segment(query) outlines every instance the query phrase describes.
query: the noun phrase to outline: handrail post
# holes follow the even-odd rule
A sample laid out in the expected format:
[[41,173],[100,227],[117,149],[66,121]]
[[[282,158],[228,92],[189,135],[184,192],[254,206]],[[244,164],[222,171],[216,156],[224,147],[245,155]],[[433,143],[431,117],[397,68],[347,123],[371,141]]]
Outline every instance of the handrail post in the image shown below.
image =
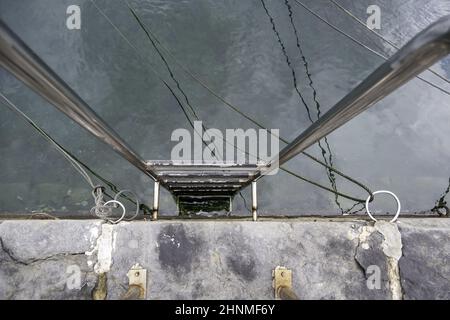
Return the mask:
[[251,185],[252,203],[252,217],[253,221],[257,221],[257,207],[258,209],[257,202],[257,183],[256,181],[252,181]]
[[152,220],[157,220],[158,218],[159,205],[160,193],[160,183],[157,181],[155,181],[154,184],[153,203],[152,216]]

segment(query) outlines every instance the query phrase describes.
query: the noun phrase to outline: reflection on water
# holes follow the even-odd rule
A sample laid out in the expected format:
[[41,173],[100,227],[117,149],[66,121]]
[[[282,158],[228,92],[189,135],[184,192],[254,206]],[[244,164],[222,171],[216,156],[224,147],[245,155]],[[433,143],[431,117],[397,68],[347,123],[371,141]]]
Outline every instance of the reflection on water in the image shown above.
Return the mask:
[[[447,216],[450,214],[449,209],[446,198],[450,192],[450,177],[449,179],[449,183],[446,189],[442,194],[438,200],[437,200],[435,205],[433,209],[432,210],[438,211],[438,213],[442,214],[446,214]],[[441,210],[442,209],[446,210],[445,211],[445,212]]]
[[[246,114],[270,128],[279,128],[282,136],[293,138],[353,88],[383,61],[341,36],[291,1],[254,0],[250,1],[136,1],[130,2],[141,22],[150,27],[164,45],[196,75],[227,100],[240,106]],[[65,10],[71,1],[16,1],[0,0],[0,17],[146,159],[168,159],[171,149],[170,136],[173,129],[189,127],[188,118],[200,119],[214,128],[249,128],[255,125],[229,109],[186,75],[164,55],[145,33],[124,2],[96,1],[133,44],[151,61],[166,83],[157,78],[148,64],[137,56],[89,1],[80,1],[82,12],[82,27],[79,32],[65,29]],[[446,201],[450,155],[449,96],[415,79],[410,83],[308,150],[327,164],[347,173],[375,190],[387,189],[397,193],[406,211],[423,211]],[[0,107],[0,211],[29,212],[36,210],[64,212],[86,212],[91,206],[90,190],[59,155],[8,109]],[[151,203],[152,185],[146,177],[51,107],[7,73],[0,70],[0,88],[5,95],[20,106],[56,140],[98,175],[118,186],[136,191],[145,204]],[[352,207],[353,202],[316,188],[280,171],[276,176],[262,178],[259,188],[259,206],[262,214],[340,213]],[[382,10],[382,28],[379,33],[400,46],[430,23],[450,12],[450,3],[445,0],[371,1],[340,0],[340,4],[365,21],[368,4],[378,4]],[[328,1],[310,1],[306,4],[338,27],[372,48],[391,54],[392,49],[339,11]],[[362,198],[366,196],[360,189],[303,157],[288,162],[288,168],[336,190]],[[164,214],[174,214],[175,205],[170,195],[163,192],[160,206]],[[373,205],[375,211],[392,211],[390,200],[379,197]],[[450,59],[432,67],[441,74],[450,76]],[[232,206],[235,212],[246,212],[242,197],[236,197]],[[448,83],[427,73],[424,78],[449,90]],[[243,196],[249,198],[247,189]]]
[[[313,93],[313,100],[315,104],[317,113],[317,118],[313,120],[309,106],[304,97],[298,88],[297,83],[297,79],[295,70],[292,65],[289,56],[286,51],[286,48],[278,31],[277,30],[274,20],[266,6],[264,0],[260,0],[265,12],[269,19],[272,26],[272,29],[275,34],[284,56],[287,64],[292,74],[293,85],[296,92],[307,113],[308,119],[312,123],[319,118],[321,113],[320,109],[320,105],[317,99],[317,92],[313,84],[313,81],[308,67],[308,63],[300,45],[299,34],[293,20],[293,13],[292,8],[288,0],[284,1],[289,13],[289,21],[295,36],[296,44],[305,69],[305,72],[308,80],[308,84]],[[332,151],[326,136],[323,140],[328,151],[328,158],[327,156],[327,152],[322,145],[321,140],[317,144],[320,149],[322,158],[328,166],[333,167]],[[334,174],[330,169],[326,168],[327,176],[334,191],[337,191],[336,180]],[[335,194],[335,202],[341,211],[341,213],[345,213],[338,199],[338,194]]]
[[[186,104],[189,108],[192,115],[197,121],[201,121],[197,114],[195,109],[190,102],[187,94],[182,88],[179,81],[176,78],[167,60],[161,51],[155,43],[156,39],[152,36],[150,34],[144,23],[141,20],[133,8],[127,3],[128,7],[136,20],[139,24],[142,29],[145,33],[152,46],[159,56],[163,62],[171,78],[175,83],[178,90],[182,95]],[[218,148],[213,148],[203,140],[203,135],[197,131],[195,127],[193,122],[189,116],[185,108],[175,93],[172,87],[171,88],[166,82],[165,84],[176,99],[178,104],[182,110],[189,124],[194,130],[195,132],[202,140],[203,145],[210,149],[212,156],[217,158],[217,159],[221,158],[219,153],[216,157],[216,152]],[[204,133],[208,128],[202,123],[202,127]],[[206,137],[209,138],[209,136]]]

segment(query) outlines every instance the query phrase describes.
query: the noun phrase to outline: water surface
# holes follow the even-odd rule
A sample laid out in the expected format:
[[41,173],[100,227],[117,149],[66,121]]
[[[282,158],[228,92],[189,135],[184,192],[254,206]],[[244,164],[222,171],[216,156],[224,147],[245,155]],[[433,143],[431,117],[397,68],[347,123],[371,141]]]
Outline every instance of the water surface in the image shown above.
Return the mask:
[[[331,107],[384,61],[380,58],[338,33],[296,4],[294,0],[277,0],[215,1],[211,0],[171,1],[149,1],[135,0],[130,2],[141,19],[176,58],[217,93],[268,128],[279,128],[282,136],[291,140]],[[145,159],[169,159],[172,146],[169,135],[177,128],[191,129],[183,111],[172,94],[155,73],[161,74],[188,110],[193,110],[208,128],[257,128],[254,124],[228,108],[180,69],[172,58],[165,55],[166,65],[123,1],[96,0],[97,4],[138,50],[138,55],[88,0],[79,1],[82,13],[82,30],[68,30],[65,25],[66,9],[73,1],[32,0],[22,1],[0,0],[0,17]],[[450,170],[450,96],[415,79],[323,140],[307,151],[364,183],[373,190],[386,189],[395,192],[401,200],[404,211],[414,212],[432,209],[449,184]],[[90,187],[56,150],[13,112],[3,106],[0,110],[0,212],[44,211],[63,214],[87,212],[93,204]],[[0,90],[51,135],[93,170],[119,187],[134,190],[145,204],[151,204],[153,184],[148,178],[90,135],[5,71],[0,69]],[[258,185],[260,214],[340,214],[352,206],[354,202],[332,195],[281,171],[277,175],[263,178]],[[366,20],[366,8],[371,4],[378,4],[382,11],[381,35],[400,46],[429,24],[450,12],[450,2],[446,0],[337,1],[361,19]],[[396,51],[326,1],[302,0],[313,10],[362,43],[388,56]],[[330,187],[360,198],[368,196],[364,190],[331,173],[300,154],[285,166],[290,170]],[[161,214],[175,214],[176,206],[168,192],[162,192]],[[395,206],[389,198],[377,197],[373,210],[382,212],[395,210]],[[441,74],[450,78],[450,58],[432,67]],[[233,203],[233,213],[246,213],[244,202],[239,195]],[[424,72],[423,77],[450,91],[450,84]],[[242,195],[250,202],[248,189]]]

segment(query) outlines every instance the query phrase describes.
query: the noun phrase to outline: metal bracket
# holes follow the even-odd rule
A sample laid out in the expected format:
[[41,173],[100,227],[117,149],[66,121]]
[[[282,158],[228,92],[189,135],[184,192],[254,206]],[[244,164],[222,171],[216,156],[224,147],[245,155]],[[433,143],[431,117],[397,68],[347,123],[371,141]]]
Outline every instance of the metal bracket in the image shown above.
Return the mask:
[[275,298],[277,300],[285,299],[290,300],[296,300],[298,299],[297,295],[293,292],[292,287],[292,270],[285,268],[287,267],[277,266],[272,272],[273,281],[273,285]]
[[146,286],[147,274],[147,270],[143,268],[138,264],[133,265],[129,271],[128,270],[127,276],[129,279],[129,288],[128,292],[131,293],[125,298],[132,299],[146,299]]

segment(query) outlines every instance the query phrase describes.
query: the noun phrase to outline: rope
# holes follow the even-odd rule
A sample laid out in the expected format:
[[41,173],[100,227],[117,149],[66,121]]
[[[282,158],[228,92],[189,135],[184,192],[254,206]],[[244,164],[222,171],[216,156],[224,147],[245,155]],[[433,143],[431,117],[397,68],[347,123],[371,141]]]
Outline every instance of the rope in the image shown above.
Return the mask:
[[93,195],[95,205],[90,210],[91,214],[95,215],[100,218],[106,220],[108,216],[110,216],[112,212],[112,207],[108,206],[105,206],[105,202],[103,197],[104,187],[100,186],[95,186],[92,192],[92,197]]
[[[90,212],[94,215],[113,224],[116,224],[123,220],[126,214],[126,210],[123,204],[115,199],[104,202],[103,198],[104,186],[96,186],[92,192],[95,204],[91,209]],[[112,209],[117,207],[119,205],[122,210],[122,215],[117,220],[113,220],[108,217],[112,215]],[[137,206],[137,212],[139,212],[139,206]],[[138,215],[137,214],[133,216],[133,218]]]
[[[296,177],[297,178],[323,189],[328,191],[332,193],[336,193],[338,195],[348,199],[356,202],[359,203],[365,202],[367,200],[364,200],[357,198],[351,196],[332,189],[322,185],[314,181],[299,175],[285,168],[282,168],[282,170]],[[371,195],[371,193],[368,194]]]
[[[353,37],[341,30],[340,29],[329,22],[313,11],[301,2],[298,0],[294,0],[297,4],[301,6],[308,12],[316,17],[316,18],[320,20],[339,33],[343,35],[358,45],[362,47],[376,55],[386,61],[389,58],[384,55],[376,51],[365,45]],[[445,89],[425,79],[420,76],[416,76],[416,78],[448,95],[450,95],[450,91],[448,91]]]
[[[331,2],[342,11],[349,16],[358,23],[363,26],[373,34],[395,49],[400,51],[400,49],[396,44],[382,36],[381,34],[377,32],[373,29],[371,29],[361,20],[348,10],[334,0],[328,0]],[[450,80],[430,68],[426,69],[445,82],[450,83]]]
[[[365,204],[362,204],[358,202],[356,202],[353,206],[343,212],[342,215],[352,215],[360,212],[365,209]],[[354,209],[356,210],[352,211],[358,204],[362,206],[358,209]]]
[[[137,196],[129,190],[118,191],[113,200],[110,200],[104,203],[103,194],[104,194],[111,198],[112,197],[104,192],[104,187],[100,186],[95,186],[91,178],[84,168],[85,168],[93,173],[103,181],[107,182],[108,186],[113,186],[112,191],[117,190],[116,186],[107,180],[101,177],[90,169],[75,157],[57,142],[47,133],[41,128],[27,115],[22,111],[2,93],[0,91],[0,96],[3,100],[3,104],[21,117],[37,131],[42,136],[60,152],[64,157],[83,178],[93,190],[92,193],[94,198],[95,206],[89,211],[102,219],[107,220],[112,223],[118,223],[123,219],[126,213],[125,207],[116,199],[123,194],[122,193],[127,192],[132,193],[135,198],[134,204],[136,204],[136,213],[130,220],[135,218],[138,215],[140,208],[139,202]],[[112,208],[116,208],[118,204],[123,210],[122,217],[115,221],[106,218],[112,213]],[[108,202],[114,204],[113,206],[107,206]],[[131,200],[127,197],[128,200]]]
[[[65,151],[86,170],[110,188],[110,190],[116,194],[121,192],[121,190],[111,182],[101,176],[90,168],[75,156],[65,149],[63,148]],[[151,210],[147,205],[140,203],[137,202],[137,198],[135,201],[126,195],[122,194],[120,194],[120,197],[139,207],[140,208],[138,209],[143,211],[144,215],[150,212],[151,212]],[[106,192],[103,193],[110,199],[114,199],[113,197]]]
[[43,130],[30,118],[24,113],[14,104],[6,97],[0,91],[0,95],[3,100],[4,104],[17,114],[22,117],[48,141],[65,157],[74,168],[93,189],[95,186],[92,181],[90,177],[77,161],[76,161],[57,143]]

